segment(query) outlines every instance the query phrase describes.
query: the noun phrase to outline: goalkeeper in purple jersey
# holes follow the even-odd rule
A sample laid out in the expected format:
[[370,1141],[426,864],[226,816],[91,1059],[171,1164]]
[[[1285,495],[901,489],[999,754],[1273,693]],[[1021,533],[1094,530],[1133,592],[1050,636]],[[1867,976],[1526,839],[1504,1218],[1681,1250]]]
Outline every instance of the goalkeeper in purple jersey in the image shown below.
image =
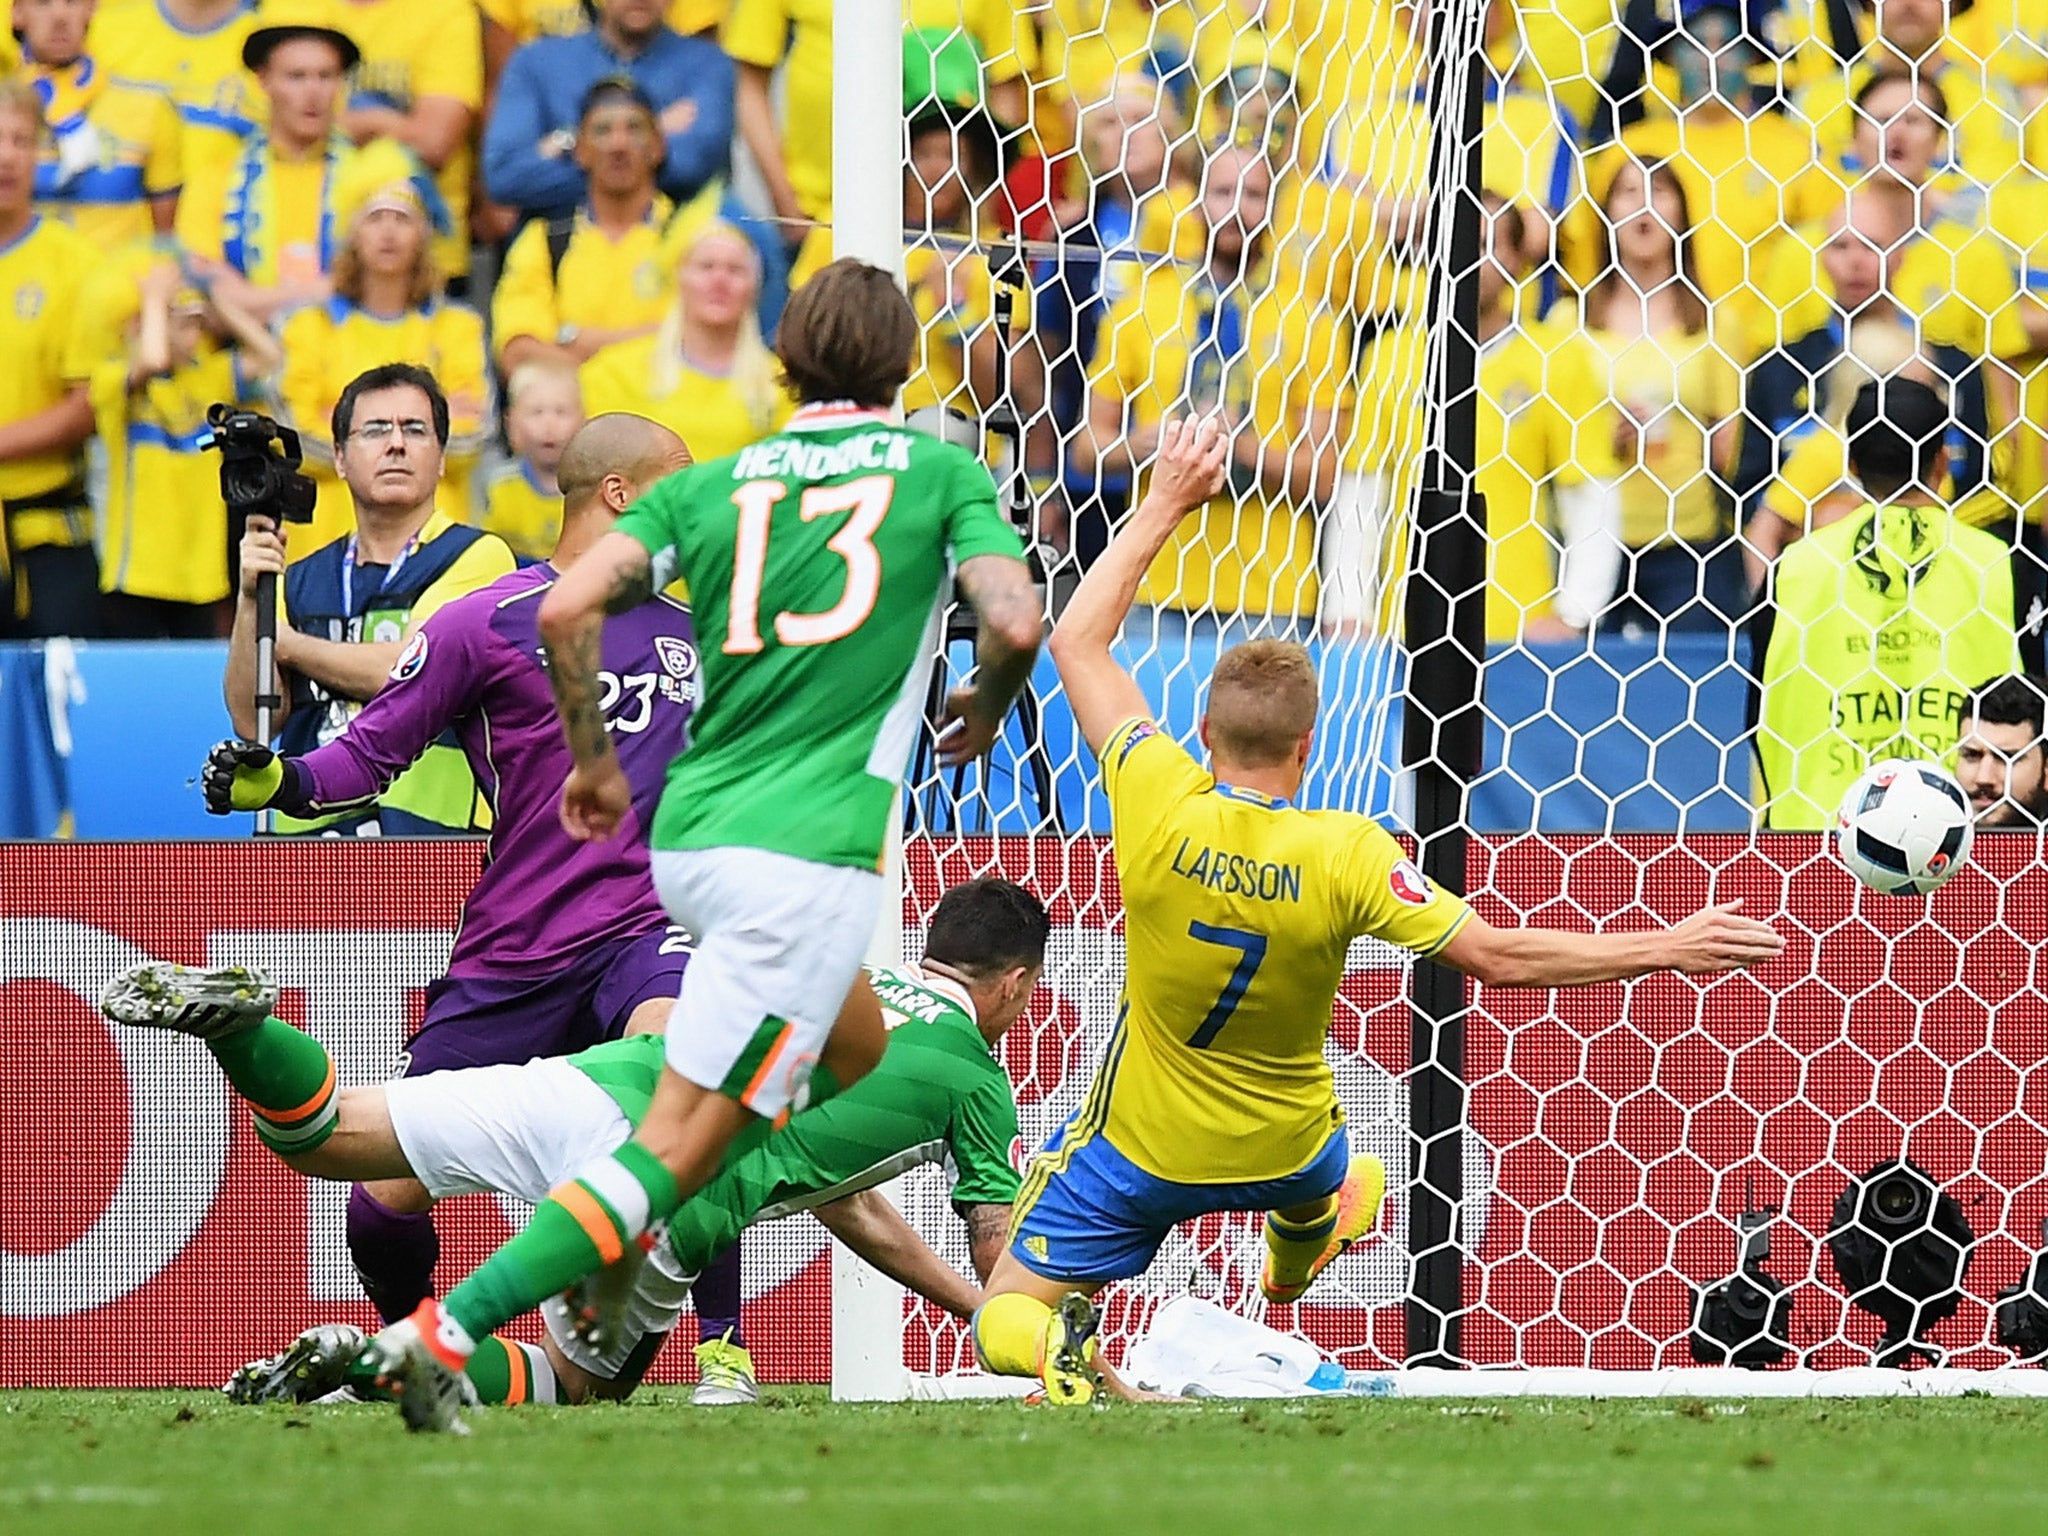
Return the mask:
[[[682,749],[699,688],[695,640],[687,607],[662,595],[608,620],[599,681],[606,728],[632,789],[632,834],[602,844],[571,841],[556,818],[556,799],[571,764],[545,673],[535,617],[558,572],[610,529],[618,513],[645,488],[690,461],[685,444],[665,427],[620,413],[591,421],[566,445],[558,474],[566,506],[553,560],[519,570],[438,610],[410,637],[385,685],[337,739],[301,757],[278,757],[260,743],[223,741],[209,757],[203,780],[208,806],[215,813],[272,808],[303,818],[372,799],[437,739],[459,742],[494,813],[485,867],[466,901],[446,976],[430,987],[423,1026],[406,1047],[402,1076],[567,1054],[622,1035],[663,1029],[689,956],[689,935],[669,924],[652,887],[645,833],[670,762]],[[412,1178],[361,1183],[350,1193],[349,1246],[365,1290],[385,1320],[407,1316],[430,1292],[439,1247],[425,1190]],[[752,1401],[752,1371],[740,1335],[737,1257],[706,1275],[698,1297],[707,1401]]]
[[[904,1170],[943,1159],[977,1278],[985,1282],[1002,1252],[1017,1188],[1017,1108],[996,1044],[1027,1008],[1043,968],[1049,923],[1044,903],[1020,885],[985,877],[951,888],[932,912],[922,962],[870,971],[891,1030],[880,1063],[843,1093],[828,1069],[813,1069],[810,1107],[779,1130],[758,1119],[728,1148],[716,1177],[678,1211],[642,1273],[619,1339],[601,1348],[582,1337],[565,1298],[547,1299],[545,1346],[486,1337],[467,1362],[468,1385],[480,1403],[556,1402],[630,1395],[679,1317],[692,1277],[733,1249],[746,1226],[808,1209],[867,1262],[958,1317],[972,1316],[982,1290],[935,1253],[875,1187]],[[663,1067],[663,1040],[645,1034],[519,1065],[472,1068],[336,1091],[333,1061],[319,1041],[273,1016],[277,989],[262,973],[237,966],[203,971],[153,961],[122,972],[103,991],[102,1013],[118,1023],[199,1037],[250,1108],[259,1140],[295,1171],[313,1178],[417,1177],[437,1199],[486,1189],[537,1202],[595,1153],[616,1149],[645,1116]],[[224,1390],[234,1402],[255,1403],[383,1393],[358,1329],[332,1322],[306,1330],[282,1352],[239,1369]]]

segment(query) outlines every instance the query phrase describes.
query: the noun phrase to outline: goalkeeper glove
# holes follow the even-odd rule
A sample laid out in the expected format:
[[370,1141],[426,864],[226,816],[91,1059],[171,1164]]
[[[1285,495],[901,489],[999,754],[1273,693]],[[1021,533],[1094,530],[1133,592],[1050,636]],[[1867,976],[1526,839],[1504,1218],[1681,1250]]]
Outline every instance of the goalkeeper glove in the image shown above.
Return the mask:
[[201,776],[201,786],[207,810],[214,815],[226,815],[232,812],[260,810],[271,804],[285,781],[284,761],[267,745],[232,739],[220,742],[209,751]]

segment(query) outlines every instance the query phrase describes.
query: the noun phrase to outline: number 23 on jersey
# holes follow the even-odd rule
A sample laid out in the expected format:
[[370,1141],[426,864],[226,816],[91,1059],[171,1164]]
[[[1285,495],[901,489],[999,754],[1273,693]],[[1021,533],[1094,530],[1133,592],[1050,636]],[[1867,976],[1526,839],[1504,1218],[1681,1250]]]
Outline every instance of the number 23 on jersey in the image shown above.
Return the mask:
[[[840,599],[831,609],[815,614],[777,613],[770,624],[779,644],[793,647],[814,646],[841,640],[859,628],[873,612],[881,587],[883,563],[873,541],[893,498],[895,477],[875,474],[842,484],[806,487],[798,504],[798,515],[805,524],[824,516],[852,513],[826,545],[846,563],[846,586]],[[731,656],[763,651],[761,598],[767,563],[773,513],[789,492],[781,480],[756,480],[741,485],[732,496],[738,515],[728,628],[722,651]]]

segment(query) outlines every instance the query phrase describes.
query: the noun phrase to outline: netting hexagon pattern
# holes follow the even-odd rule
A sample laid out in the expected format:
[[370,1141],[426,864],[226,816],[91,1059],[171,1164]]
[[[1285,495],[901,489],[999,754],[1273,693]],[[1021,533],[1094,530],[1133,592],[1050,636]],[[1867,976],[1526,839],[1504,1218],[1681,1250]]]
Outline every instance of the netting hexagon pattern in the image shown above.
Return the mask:
[[[1230,482],[1153,564],[1119,650],[1166,728],[1190,744],[1219,650],[1259,634],[1302,639],[1318,664],[1325,708],[1301,802],[1406,821],[1403,718],[1415,705],[1407,609],[1419,586],[1484,603],[1486,748],[1467,803],[1473,899],[1493,920],[1623,928],[1738,894],[1791,938],[1788,958],[1760,976],[1699,986],[1667,978],[1534,999],[1485,990],[1467,1018],[1464,1354],[1477,1363],[1650,1367],[1687,1361],[1695,1291],[1736,1272],[1741,1211],[1774,1208],[1768,1269],[1794,1298],[1785,1358],[1827,1366],[1867,1362],[1882,1328],[1828,1249],[1842,1190],[1889,1159],[1911,1158],[1976,1231],[1958,1307],[1920,1320],[1956,1363],[2002,1362],[1989,1309],[2040,1246],[2040,943],[2048,922],[2037,837],[1979,838],[1979,866],[1927,906],[1861,896],[1812,841],[1759,834],[1818,830],[1864,764],[1894,754],[1955,760],[1982,686],[2041,663],[2043,269],[2048,77],[2038,24],[2005,5],[1851,7],[1858,34],[1834,38],[1821,7],[1669,6],[1647,37],[1603,4],[1263,5],[1057,0],[1022,10],[1040,59],[1022,68],[1030,119],[994,126],[1044,164],[906,229],[913,273],[968,264],[951,322],[926,326],[960,381],[936,400],[967,417],[1042,565],[1051,619],[1141,492],[1163,418],[1220,412],[1234,434]],[[912,931],[940,877],[993,868],[1034,885],[1059,912],[1046,1002],[1007,1044],[1030,1144],[1077,1102],[1113,1019],[1120,969],[1106,802],[1047,662],[1025,709],[981,770],[911,775]],[[1272,1313],[1357,1365],[1401,1360],[1410,1024],[1400,957],[1361,943],[1332,1027],[1331,1056],[1357,1144],[1387,1157],[1396,1191],[1381,1232],[1305,1307]],[[1146,1279],[1111,1296],[1109,1332],[1128,1337],[1156,1298],[1192,1290],[1256,1312],[1257,1223],[1245,1216],[1179,1234]],[[1471,469],[1488,514],[1485,570],[1447,571],[1417,545],[1415,505],[1457,406],[1476,417]],[[967,1365],[959,1330],[912,1308],[905,1357],[920,1371]],[[964,1265],[937,1173],[908,1186],[915,1223]],[[2019,766],[1984,792],[1987,823],[2039,824]],[[1476,148],[1477,265],[1450,242],[1467,148]],[[1483,94],[1476,147],[1443,133],[1469,83]],[[995,333],[989,272],[1017,279],[1008,333]],[[912,111],[913,181],[964,163],[920,149]],[[1477,334],[1456,323],[1452,290],[1477,285]],[[1936,1212],[1882,1241],[1910,1255]],[[945,658],[955,680],[972,662],[963,626]]]

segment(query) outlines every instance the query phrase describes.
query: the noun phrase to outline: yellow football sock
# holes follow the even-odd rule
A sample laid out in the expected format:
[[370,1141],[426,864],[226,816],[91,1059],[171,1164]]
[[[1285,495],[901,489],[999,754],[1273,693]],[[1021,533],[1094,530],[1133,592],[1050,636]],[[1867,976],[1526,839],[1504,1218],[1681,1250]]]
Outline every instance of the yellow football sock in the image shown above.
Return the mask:
[[975,1313],[971,1330],[977,1357],[984,1368],[992,1373],[1033,1378],[1039,1374],[1048,1327],[1053,1309],[1037,1298],[1019,1293],[1005,1293],[990,1297]]
[[1271,1257],[1271,1275],[1274,1283],[1285,1286],[1298,1285],[1307,1279],[1315,1260],[1327,1247],[1336,1227],[1340,1198],[1333,1193],[1325,1202],[1319,1214],[1306,1221],[1285,1219],[1278,1213],[1269,1213],[1265,1227],[1265,1241]]

